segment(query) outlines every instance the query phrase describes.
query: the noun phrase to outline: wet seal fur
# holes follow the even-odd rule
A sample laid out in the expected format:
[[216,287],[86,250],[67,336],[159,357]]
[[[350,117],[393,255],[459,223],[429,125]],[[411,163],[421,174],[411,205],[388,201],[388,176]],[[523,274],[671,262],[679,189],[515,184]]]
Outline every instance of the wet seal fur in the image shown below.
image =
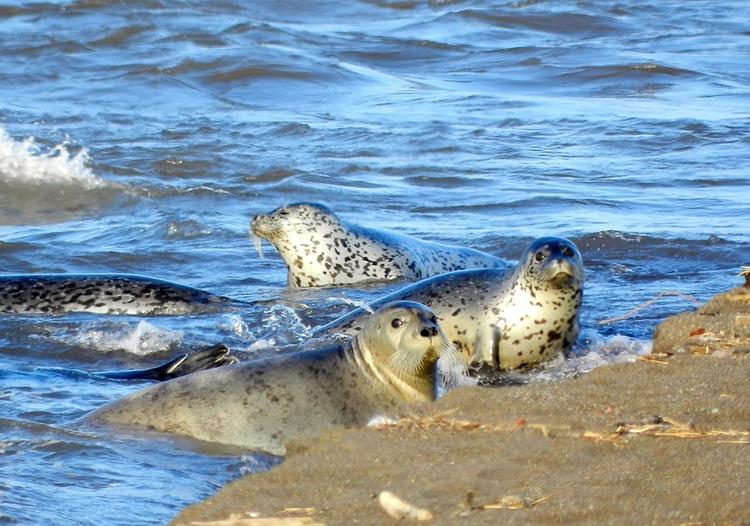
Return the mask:
[[508,268],[508,262],[477,250],[421,240],[393,232],[363,227],[342,221],[327,206],[311,203],[298,203],[280,207],[268,214],[255,216],[251,222],[252,235],[268,240],[280,254],[288,269],[288,286],[293,287],[305,287],[343,285],[375,280],[420,279],[451,271],[475,268]]
[[397,302],[383,306],[364,320],[362,330],[352,339],[335,346],[319,350],[294,353],[196,373],[152,386],[99,409],[88,416],[86,421],[121,426],[135,426],[193,437],[201,440],[283,454],[285,442],[293,438],[313,435],[327,427],[364,425],[373,417],[404,403],[431,401],[435,395],[435,374],[438,357],[450,359],[453,352],[430,309],[413,302]]
[[[389,302],[402,300],[415,301],[429,306],[436,314],[443,330],[466,362],[476,369],[511,369],[534,365],[566,353],[575,342],[579,332],[579,311],[582,299],[584,274],[581,255],[575,245],[565,238],[546,237],[535,240],[526,247],[515,268],[508,271],[497,269],[478,269],[448,273],[421,281],[391,293],[373,303],[373,308]],[[314,336],[325,337],[332,334],[354,335],[361,331],[366,319],[365,312],[361,307],[314,331]]]
[[218,310],[239,302],[198,289],[144,276],[124,274],[31,274],[0,276],[0,314],[61,314],[69,312],[85,312],[101,314],[153,315],[177,315]]

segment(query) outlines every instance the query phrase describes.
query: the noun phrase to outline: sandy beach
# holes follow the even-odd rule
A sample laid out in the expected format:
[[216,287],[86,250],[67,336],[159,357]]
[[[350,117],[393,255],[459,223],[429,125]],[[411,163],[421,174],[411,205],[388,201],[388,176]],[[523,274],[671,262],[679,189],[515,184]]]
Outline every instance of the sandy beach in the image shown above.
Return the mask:
[[577,379],[500,388],[463,387],[450,392],[434,405],[415,408],[391,424],[365,429],[332,430],[311,441],[291,443],[287,459],[275,469],[232,482],[208,500],[183,510],[172,524],[387,524],[395,522],[379,504],[378,495],[386,490],[424,511],[431,524],[750,524],[750,333],[745,322],[750,310],[750,289],[737,288],[714,299],[693,313],[671,318],[656,331],[655,352],[634,363],[602,367]]

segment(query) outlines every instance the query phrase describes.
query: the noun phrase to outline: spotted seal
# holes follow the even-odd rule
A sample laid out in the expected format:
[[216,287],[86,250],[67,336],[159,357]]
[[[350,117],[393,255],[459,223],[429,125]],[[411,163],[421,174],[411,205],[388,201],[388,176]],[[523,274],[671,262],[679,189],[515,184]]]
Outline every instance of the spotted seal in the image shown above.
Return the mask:
[[251,222],[251,234],[270,241],[285,262],[288,272],[288,286],[303,287],[343,285],[372,280],[420,279],[451,271],[473,268],[508,268],[508,262],[477,250],[421,240],[403,234],[359,226],[345,222],[324,205],[311,203],[297,203],[278,208],[268,214],[255,216]]
[[453,353],[432,311],[420,304],[404,301],[386,304],[362,321],[362,328],[354,338],[330,347],[241,363],[235,366],[199,372],[152,386],[98,409],[85,420],[90,422],[121,426],[135,426],[193,437],[201,440],[283,454],[285,442],[293,438],[312,435],[327,427],[364,425],[373,417],[404,403],[428,401],[434,399],[436,362],[438,358],[450,360]]
[[[515,267],[508,271],[497,269],[478,269],[453,272],[426,279],[396,291],[374,302],[373,307],[397,300],[415,301],[427,305],[435,312],[446,335],[459,350],[465,361],[474,366],[487,366],[492,369],[512,369],[539,363],[566,352],[576,340],[579,330],[579,310],[582,299],[584,274],[581,255],[573,243],[564,238],[546,237],[534,241],[526,247]],[[352,335],[361,330],[366,319],[364,310],[359,308],[316,330],[313,336],[324,336],[339,333]]]
[[178,315],[216,310],[240,303],[234,300],[198,289],[144,276],[124,274],[31,274],[0,276],[0,313],[19,314],[61,314],[69,312],[86,312],[102,314],[154,315]]

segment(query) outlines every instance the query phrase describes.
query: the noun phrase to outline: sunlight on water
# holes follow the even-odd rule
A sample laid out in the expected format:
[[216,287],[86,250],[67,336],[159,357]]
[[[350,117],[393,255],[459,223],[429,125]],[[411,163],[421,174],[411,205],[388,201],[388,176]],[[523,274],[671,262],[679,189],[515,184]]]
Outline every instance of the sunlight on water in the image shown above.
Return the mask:
[[562,380],[614,363],[633,361],[649,351],[651,332],[664,316],[693,307],[678,296],[665,297],[613,324],[597,323],[626,313],[666,290],[703,299],[738,282],[738,267],[749,264],[750,192],[750,74],[747,57],[747,3],[742,0],[674,2],[419,2],[155,2],[150,0],[53,2],[8,2],[0,10],[0,54],[0,272],[119,272],[151,275],[251,302],[244,308],[199,317],[0,316],[0,456],[0,522],[31,524],[160,524],[235,477],[271,467],[277,459],[251,455],[222,456],[162,437],[126,437],[74,423],[88,411],[142,387],[143,383],[100,379],[87,371],[148,367],[198,346],[224,342],[243,359],[299,349],[313,330],[353,307],[365,307],[398,284],[311,291],[287,289],[285,265],[273,250],[264,257],[259,238],[248,242],[248,219],[294,201],[323,202],[349,222],[479,249],[513,261],[531,238],[546,235],[568,236],[580,247],[587,270],[580,340],[572,356],[526,374],[508,374],[509,383]]

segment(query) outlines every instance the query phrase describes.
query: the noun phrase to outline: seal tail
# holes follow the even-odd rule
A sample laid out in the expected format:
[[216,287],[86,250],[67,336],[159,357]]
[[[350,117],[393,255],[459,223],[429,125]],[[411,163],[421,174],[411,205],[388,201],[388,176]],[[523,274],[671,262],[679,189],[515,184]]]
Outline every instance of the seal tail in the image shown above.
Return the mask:
[[223,344],[218,344],[201,349],[195,352],[181,355],[167,362],[152,368],[137,370],[113,371],[97,373],[97,375],[112,379],[135,380],[150,380],[163,381],[182,376],[195,372],[231,364],[239,362],[236,357],[229,356],[230,348]]

